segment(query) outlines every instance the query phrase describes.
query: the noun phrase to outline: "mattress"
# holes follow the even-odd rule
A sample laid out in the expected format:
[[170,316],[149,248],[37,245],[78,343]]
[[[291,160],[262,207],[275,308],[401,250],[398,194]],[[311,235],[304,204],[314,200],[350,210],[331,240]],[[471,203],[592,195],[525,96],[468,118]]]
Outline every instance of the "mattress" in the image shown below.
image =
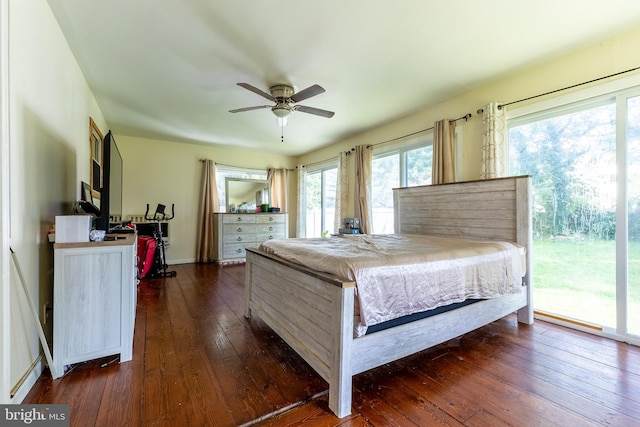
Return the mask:
[[525,273],[524,247],[512,242],[434,235],[389,234],[384,235],[334,236],[327,238],[298,238],[268,241],[261,244],[260,249],[276,256],[318,271],[329,273],[356,283],[356,309],[354,327],[356,336],[365,335],[367,327],[405,316],[472,299],[493,298],[521,292],[522,278]]

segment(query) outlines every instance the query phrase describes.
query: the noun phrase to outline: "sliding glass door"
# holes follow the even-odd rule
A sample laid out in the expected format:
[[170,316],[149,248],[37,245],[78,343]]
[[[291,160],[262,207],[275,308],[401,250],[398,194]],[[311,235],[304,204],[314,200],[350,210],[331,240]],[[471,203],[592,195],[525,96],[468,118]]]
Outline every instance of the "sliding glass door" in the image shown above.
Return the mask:
[[335,214],[337,183],[337,167],[333,165],[313,171],[308,171],[305,178],[305,193],[306,207],[305,211],[306,219],[306,237],[320,237],[325,233],[334,233],[338,231],[334,229],[335,223],[334,218]]
[[631,334],[640,335],[640,95],[620,94],[520,117],[509,121],[509,158],[511,175],[528,174],[533,177],[534,207],[534,239],[533,262],[534,308],[538,313],[584,327],[624,336]]
[[[621,323],[626,320],[626,328],[630,334],[640,335],[640,96],[624,97],[618,102],[627,108],[622,108],[626,121],[624,156],[626,157],[624,168],[627,176],[625,189],[627,199],[625,216],[627,221],[627,233],[626,257],[628,261],[625,271],[620,272],[620,292],[626,291],[626,298],[621,298],[622,311],[627,306],[626,317],[621,312]],[[627,287],[623,286],[626,281]]]

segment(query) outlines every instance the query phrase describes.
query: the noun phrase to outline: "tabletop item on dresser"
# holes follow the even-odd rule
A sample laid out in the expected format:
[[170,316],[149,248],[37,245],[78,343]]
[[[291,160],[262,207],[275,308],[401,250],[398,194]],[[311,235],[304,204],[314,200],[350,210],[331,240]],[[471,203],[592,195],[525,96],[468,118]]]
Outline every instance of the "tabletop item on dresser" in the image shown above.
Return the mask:
[[89,235],[90,240],[93,241],[103,241],[105,238],[106,232],[103,230],[92,230]]

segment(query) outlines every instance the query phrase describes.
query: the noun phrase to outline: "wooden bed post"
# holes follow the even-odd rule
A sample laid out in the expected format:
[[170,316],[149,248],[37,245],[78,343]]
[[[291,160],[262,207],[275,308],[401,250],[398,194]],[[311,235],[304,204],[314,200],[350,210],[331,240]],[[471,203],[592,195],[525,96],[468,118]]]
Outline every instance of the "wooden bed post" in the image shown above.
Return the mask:
[[333,332],[332,359],[329,382],[329,407],[340,419],[351,414],[352,384],[351,354],[352,354],[351,346],[353,339],[353,312],[355,287],[335,287],[333,305],[332,324],[335,329]]
[[351,368],[351,345],[353,341],[353,307],[355,295],[355,287],[335,287],[333,304],[332,323],[334,329],[331,367],[329,377],[329,407],[339,419],[351,414],[352,377]]
[[253,255],[250,251],[246,253],[245,276],[245,308],[244,317],[248,319],[251,317],[251,311],[250,304],[252,292],[252,264],[250,260]]

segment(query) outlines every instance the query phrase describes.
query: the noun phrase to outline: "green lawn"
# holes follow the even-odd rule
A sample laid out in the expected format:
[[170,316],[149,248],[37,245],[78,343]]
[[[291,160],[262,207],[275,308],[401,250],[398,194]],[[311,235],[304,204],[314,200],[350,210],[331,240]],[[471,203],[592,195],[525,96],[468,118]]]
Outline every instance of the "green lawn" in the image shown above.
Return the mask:
[[[575,319],[606,326],[615,327],[615,241],[587,241],[565,240],[561,241],[541,240],[534,240],[533,252],[534,309],[546,311]],[[628,269],[630,318],[629,323],[630,332],[640,335],[640,242],[632,242],[629,247],[629,265]]]

